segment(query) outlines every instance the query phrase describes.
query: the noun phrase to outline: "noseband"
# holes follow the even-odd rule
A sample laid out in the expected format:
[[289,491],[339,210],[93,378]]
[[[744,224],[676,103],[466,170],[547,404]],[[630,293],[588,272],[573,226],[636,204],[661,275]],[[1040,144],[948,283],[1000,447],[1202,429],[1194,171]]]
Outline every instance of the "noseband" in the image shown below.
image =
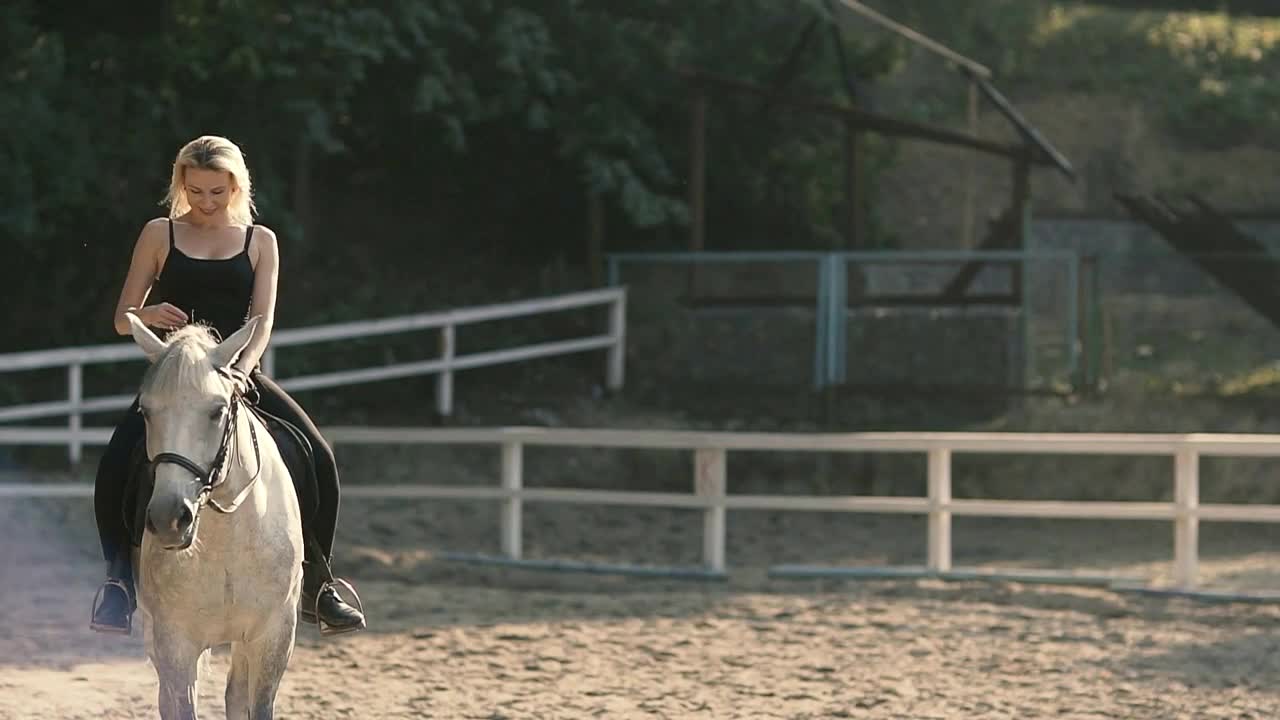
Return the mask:
[[226,506],[211,498],[212,492],[225,483],[230,469],[225,467],[231,451],[235,445],[237,421],[240,407],[247,402],[239,391],[233,391],[228,416],[217,452],[211,464],[207,468],[181,454],[172,452],[159,452],[150,461],[153,473],[156,467],[165,463],[178,465],[194,475],[201,485],[197,496],[196,513],[206,504],[221,513],[228,514],[235,511],[243,502],[259,476],[261,468],[261,458],[256,429],[250,417],[249,427],[255,458],[255,473],[238,495]]

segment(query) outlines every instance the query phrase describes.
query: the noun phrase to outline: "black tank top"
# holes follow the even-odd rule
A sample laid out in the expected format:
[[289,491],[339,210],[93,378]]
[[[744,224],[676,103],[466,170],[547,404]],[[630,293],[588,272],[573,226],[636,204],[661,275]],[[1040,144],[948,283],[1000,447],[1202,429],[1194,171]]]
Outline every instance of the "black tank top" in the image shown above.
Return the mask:
[[223,339],[238,330],[248,318],[251,305],[254,282],[254,270],[248,252],[254,226],[247,227],[243,250],[233,257],[222,259],[202,259],[189,257],[175,247],[173,220],[169,220],[169,253],[153,288],[151,303],[168,302],[187,313],[189,321],[211,325]]

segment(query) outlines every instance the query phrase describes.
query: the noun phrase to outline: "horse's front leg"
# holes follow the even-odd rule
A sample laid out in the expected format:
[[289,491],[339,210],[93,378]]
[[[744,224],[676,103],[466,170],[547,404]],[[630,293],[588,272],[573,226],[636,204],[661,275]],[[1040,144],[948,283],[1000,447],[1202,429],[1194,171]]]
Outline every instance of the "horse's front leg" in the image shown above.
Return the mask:
[[244,641],[236,641],[231,644],[231,664],[228,674],[225,695],[226,712],[228,720],[246,720],[251,716],[250,709],[251,705],[250,682],[251,670],[249,666],[250,658],[244,647]]
[[280,615],[263,636],[251,641],[237,643],[233,653],[233,677],[229,678],[228,695],[228,706],[229,710],[233,684],[239,677],[238,669],[248,676],[249,720],[273,720],[275,698],[295,645],[297,618],[296,605],[290,603],[287,612]]
[[159,682],[158,704],[161,720],[197,720],[197,688],[199,659],[205,648],[201,647],[187,639],[171,633],[164,633],[158,626],[152,641],[151,660],[156,669]]

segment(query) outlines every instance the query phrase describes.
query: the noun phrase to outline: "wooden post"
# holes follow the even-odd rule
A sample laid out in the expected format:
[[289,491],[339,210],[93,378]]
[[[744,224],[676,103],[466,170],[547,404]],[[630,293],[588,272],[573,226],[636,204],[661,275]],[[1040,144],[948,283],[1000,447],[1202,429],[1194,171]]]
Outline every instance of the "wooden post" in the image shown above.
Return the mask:
[[1101,272],[1100,261],[1097,255],[1085,255],[1086,269],[1085,287],[1086,293],[1087,334],[1085,336],[1085,351],[1089,359],[1090,374],[1088,378],[1088,386],[1092,392],[1102,391],[1104,385],[1103,374],[1103,349],[1105,344],[1103,340],[1103,325],[1100,302],[1101,284]]
[[1091,369],[1088,351],[1089,317],[1087,283],[1087,277],[1091,260],[1088,256],[1077,256],[1069,262],[1074,262],[1077,269],[1075,273],[1075,311],[1076,315],[1075,336],[1067,339],[1073,345],[1070,351],[1076,359],[1075,375],[1070,380],[1073,386],[1073,392],[1082,392],[1090,386]]
[[447,364],[437,375],[436,395],[437,413],[442,417],[447,417],[452,414],[453,400],[453,370],[452,363],[456,354],[456,331],[454,325],[446,325],[440,328],[439,344],[440,348],[440,359]]
[[1115,374],[1113,349],[1114,345],[1114,332],[1112,315],[1108,306],[1098,299],[1098,310],[1101,336],[1100,341],[1099,377],[1098,384],[1100,389],[1105,389]]
[[[1025,249],[1027,212],[1029,206],[1031,166],[1027,148],[1012,161],[1012,186],[1009,212],[1010,234],[1010,249],[1021,251]],[[1016,297],[1022,296],[1024,263],[1015,261],[1013,265],[1012,292]]]
[[951,502],[952,496],[951,469],[951,450],[946,448],[933,448],[928,451],[928,474],[927,478],[929,511],[928,526],[927,568],[935,572],[945,572],[951,570],[952,562],[952,546],[951,539],[952,513],[944,507]]
[[[706,141],[706,119],[708,102],[706,89],[698,85],[694,91],[690,121],[690,164],[688,184],[688,199],[690,219],[689,251],[696,253],[705,250]],[[689,293],[692,300],[697,297],[698,263],[691,263],[689,267]]]
[[78,363],[73,363],[68,366],[68,399],[72,406],[71,410],[68,416],[68,429],[71,436],[68,445],[69,462],[74,466],[79,463],[82,457],[83,441],[80,434],[83,426],[83,418],[81,407],[84,398],[83,385],[83,366]]
[[851,120],[846,120],[845,132],[844,188],[846,211],[846,230],[844,238],[845,248],[856,250],[861,248],[861,211],[859,199],[860,191],[859,183],[861,157],[858,150],[859,138],[856,126]]
[[615,343],[610,347],[607,356],[606,379],[606,386],[609,391],[618,391],[623,387],[625,376],[626,342],[626,295],[623,294],[611,304],[609,312],[609,334]]
[[725,568],[726,508],[724,503],[726,492],[726,450],[719,448],[695,450],[695,472],[696,494],[709,502],[704,512],[704,547],[703,552],[704,564],[709,571],[723,572]]
[[1025,148],[1013,162],[1013,184],[1011,198],[1011,210],[1013,214],[1011,219],[1014,223],[1014,249],[1021,250],[1025,248],[1028,217],[1027,213],[1030,207],[1031,179],[1031,171],[1030,148]]
[[1179,449],[1175,456],[1175,502],[1177,514],[1175,522],[1175,556],[1173,572],[1174,585],[1182,589],[1190,589],[1196,584],[1198,563],[1199,495],[1199,457],[1193,449]]
[[[514,496],[503,500],[500,520],[502,553],[510,559],[517,560],[522,557],[522,499]],[[522,444],[517,442],[507,442],[502,445],[501,455],[502,489],[517,492],[522,489]]]
[[706,89],[697,86],[694,93],[691,111],[690,134],[690,164],[688,184],[688,201],[690,213],[690,251],[695,252],[702,251],[705,247],[706,135],[706,120],[708,101]]
[[[1024,147],[1013,162],[1013,178],[1009,221],[1012,225],[1010,234],[1012,249],[1023,252],[1026,248],[1027,223],[1030,198],[1030,179],[1031,167],[1029,149]],[[1018,340],[1021,356],[1018,366],[1014,369],[1020,377],[1016,387],[1026,388],[1036,375],[1035,360],[1028,313],[1029,300],[1024,278],[1026,260],[1017,260],[1013,263],[1012,292],[1020,301]]]
[[1086,392],[1097,392],[1101,387],[1102,361],[1102,325],[1098,305],[1099,279],[1099,260],[1095,254],[1086,254],[1078,258],[1080,269],[1077,280],[1078,330],[1078,353],[1080,360],[1079,374],[1081,389]]
[[[962,217],[962,241],[965,248],[975,247],[974,230],[974,208],[976,201],[976,193],[975,182],[977,163],[977,153],[970,153],[967,165],[967,172]],[[976,80],[971,77],[968,86],[968,106],[967,110],[969,134],[973,137],[978,137],[978,88]]]

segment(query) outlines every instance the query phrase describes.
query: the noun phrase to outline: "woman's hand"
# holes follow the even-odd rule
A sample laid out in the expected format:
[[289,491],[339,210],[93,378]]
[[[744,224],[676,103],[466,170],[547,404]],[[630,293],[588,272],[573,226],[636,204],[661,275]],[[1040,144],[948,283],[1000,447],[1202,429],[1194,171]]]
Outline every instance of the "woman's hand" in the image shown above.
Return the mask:
[[132,311],[146,326],[170,330],[179,328],[188,323],[188,315],[177,307],[167,302],[136,309]]

